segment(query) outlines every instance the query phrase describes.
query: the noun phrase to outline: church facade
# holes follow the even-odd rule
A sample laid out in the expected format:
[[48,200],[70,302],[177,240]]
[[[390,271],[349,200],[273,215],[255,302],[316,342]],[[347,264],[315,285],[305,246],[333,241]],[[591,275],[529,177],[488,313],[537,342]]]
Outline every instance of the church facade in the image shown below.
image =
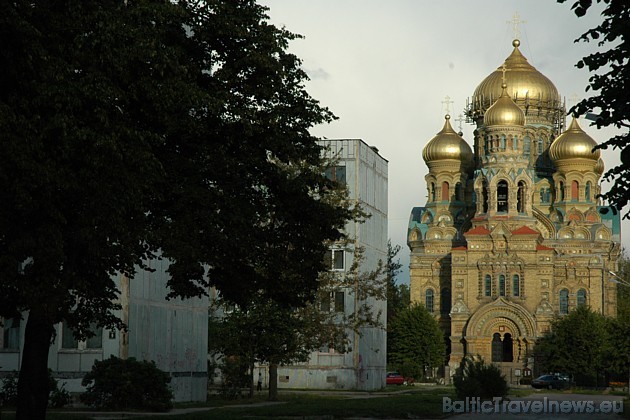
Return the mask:
[[531,65],[519,50],[520,42],[514,39],[513,50],[504,63],[481,82],[469,100],[465,111],[467,121],[475,125],[472,148],[452,127],[447,114],[442,130],[424,146],[422,156],[430,171],[425,177],[428,193],[427,204],[412,210],[408,230],[411,300],[423,304],[436,316],[449,339],[449,366],[452,373],[464,356],[481,356],[485,361],[498,364],[511,382],[516,384],[519,376],[534,368],[532,350],[536,340],[548,331],[554,318],[566,314],[575,307],[585,305],[608,316],[616,316],[616,284],[611,281],[620,253],[620,219],[615,209],[603,205],[597,197],[604,168],[599,150],[592,151],[597,143],[581,129],[576,118],[565,128],[565,106],[554,84]]

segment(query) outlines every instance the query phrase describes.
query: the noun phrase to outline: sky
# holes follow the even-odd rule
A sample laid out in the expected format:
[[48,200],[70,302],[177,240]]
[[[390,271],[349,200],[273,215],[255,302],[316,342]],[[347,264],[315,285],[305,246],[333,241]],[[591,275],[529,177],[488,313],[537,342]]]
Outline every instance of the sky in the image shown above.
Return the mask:
[[[589,77],[588,70],[574,67],[578,60],[596,50],[596,43],[574,43],[575,39],[601,21],[599,4],[584,17],[578,19],[570,8],[573,0],[560,4],[550,0],[258,0],[268,8],[271,23],[305,37],[291,42],[289,50],[302,59],[304,68],[311,80],[305,85],[309,94],[331,110],[339,119],[330,124],[313,127],[312,135],[329,138],[359,138],[378,148],[381,156],[388,160],[388,233],[392,243],[401,245],[399,256],[404,271],[397,277],[400,283],[409,283],[409,249],[406,244],[407,227],[411,208],[426,205],[427,192],[424,178],[428,170],[422,158],[422,148],[443,128],[446,96],[453,102],[449,111],[454,129],[460,132],[458,118],[477,86],[510,55],[515,34],[513,22],[516,13],[521,22],[517,27],[521,51],[531,64],[552,81],[569,106],[592,92],[585,92]],[[597,130],[586,120],[580,120],[581,127],[599,143],[615,135],[612,129]],[[620,164],[618,151],[604,150],[602,154],[607,169]],[[463,137],[472,146],[474,125],[461,122]],[[630,223],[622,222],[622,241],[627,249],[630,239],[626,233]],[[608,183],[602,182],[602,188],[606,192]]]

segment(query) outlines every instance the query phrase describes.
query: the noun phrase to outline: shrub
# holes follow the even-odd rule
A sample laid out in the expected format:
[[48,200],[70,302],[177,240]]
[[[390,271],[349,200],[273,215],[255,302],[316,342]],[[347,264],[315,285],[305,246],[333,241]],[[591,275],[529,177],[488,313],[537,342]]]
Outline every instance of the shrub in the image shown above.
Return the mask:
[[65,388],[65,383],[59,388],[58,382],[52,375],[52,371],[50,368],[48,372],[49,382],[49,397],[48,406],[54,408],[61,408],[67,405],[71,402],[71,397],[69,392]]
[[87,387],[86,392],[80,397],[83,402],[95,408],[119,410],[130,409],[143,409],[153,411],[166,411],[172,408],[172,393],[169,388],[170,376],[156,367],[155,362],[138,361],[134,358],[122,359],[112,356],[104,361],[96,361],[92,369],[83,379],[82,385]]
[[[19,373],[15,371],[10,373],[3,379],[0,388],[0,406],[8,406],[15,407],[17,404],[17,389]],[[48,371],[49,391],[50,389],[48,407],[60,408],[70,403],[71,399],[69,392],[66,390],[64,384],[59,388],[57,380],[52,375],[52,371],[50,368]]]
[[479,397],[483,400],[491,400],[495,397],[505,398],[508,392],[508,386],[506,381],[499,368],[491,364],[487,366],[481,358],[474,360],[466,356],[454,375],[453,380],[457,396],[461,401],[467,397]]
[[0,406],[17,406],[17,394],[18,372],[14,371],[3,378],[0,389]]

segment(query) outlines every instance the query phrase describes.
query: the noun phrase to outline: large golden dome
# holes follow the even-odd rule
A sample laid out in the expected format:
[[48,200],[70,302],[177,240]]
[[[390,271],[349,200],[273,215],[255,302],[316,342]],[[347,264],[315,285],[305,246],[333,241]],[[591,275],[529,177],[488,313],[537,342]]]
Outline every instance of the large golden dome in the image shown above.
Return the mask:
[[472,161],[472,151],[467,142],[454,131],[450,123],[450,116],[446,115],[443,129],[425,145],[423,152],[423,158],[426,163],[442,160],[457,160],[467,164]]
[[502,94],[490,108],[484,113],[484,125],[487,126],[508,125],[512,126],[517,125],[522,127],[525,123],[525,115],[519,106],[515,104],[506,91],[507,86],[504,82],[502,86]]
[[568,129],[561,134],[552,144],[549,149],[549,156],[555,162],[566,160],[579,159],[587,159],[593,162],[593,168],[596,166],[600,158],[601,153],[599,149],[593,151],[593,148],[598,145],[596,141],[582,130],[578,123],[577,119],[574,117]]
[[525,111],[527,118],[543,118],[543,122],[557,124],[558,118],[564,115],[564,110],[558,90],[550,80],[529,63],[519,50],[520,40],[513,40],[514,50],[504,63],[482,81],[475,90],[470,102],[468,112],[469,116],[476,120],[482,117],[487,109],[502,95],[502,83],[508,84],[508,93],[514,102]]

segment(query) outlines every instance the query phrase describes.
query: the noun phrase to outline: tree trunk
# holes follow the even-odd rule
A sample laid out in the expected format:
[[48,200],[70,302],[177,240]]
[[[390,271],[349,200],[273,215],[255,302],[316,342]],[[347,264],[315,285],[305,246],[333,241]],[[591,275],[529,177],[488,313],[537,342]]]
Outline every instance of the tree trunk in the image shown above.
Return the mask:
[[26,325],[22,360],[19,375],[16,420],[45,420],[49,393],[48,368],[48,354],[53,330],[53,326],[40,311],[30,310]]
[[278,388],[277,384],[278,374],[278,364],[270,362],[269,367],[269,392],[268,397],[269,401],[278,401]]

